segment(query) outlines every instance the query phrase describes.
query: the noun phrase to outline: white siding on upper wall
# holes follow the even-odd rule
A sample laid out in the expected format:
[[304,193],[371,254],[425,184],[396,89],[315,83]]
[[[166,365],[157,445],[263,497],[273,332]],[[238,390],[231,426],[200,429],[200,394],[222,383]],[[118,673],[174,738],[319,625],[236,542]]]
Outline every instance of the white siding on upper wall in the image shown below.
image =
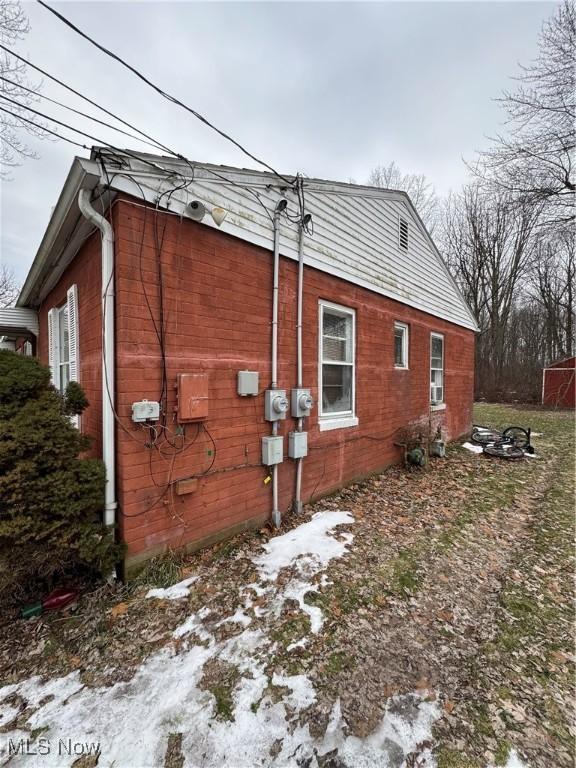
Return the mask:
[[[464,327],[478,330],[471,313],[408,199],[403,193],[353,185],[305,179],[305,208],[313,217],[313,236],[305,236],[304,259],[306,264]],[[206,205],[208,212],[202,223],[216,227],[209,213],[212,206],[222,206],[229,214],[219,230],[269,249],[273,246],[271,216],[279,197],[287,197],[292,215],[297,213],[297,196],[273,175],[218,166],[214,172],[230,178],[234,184],[215,178],[209,165],[195,165],[195,174],[186,191],[179,190],[170,197],[170,210],[185,214],[186,203],[198,199]],[[131,176],[144,188],[147,200],[156,204],[159,191],[172,189],[179,182],[169,181],[129,158]],[[280,248],[282,255],[297,259],[297,227],[282,217]],[[112,187],[141,198],[141,192],[126,175],[112,176]],[[409,222],[409,245],[407,251],[399,247],[399,215]],[[158,158],[166,166],[174,167],[178,163]],[[178,165],[182,173],[191,173],[186,166]],[[249,186],[251,192],[237,185]]]

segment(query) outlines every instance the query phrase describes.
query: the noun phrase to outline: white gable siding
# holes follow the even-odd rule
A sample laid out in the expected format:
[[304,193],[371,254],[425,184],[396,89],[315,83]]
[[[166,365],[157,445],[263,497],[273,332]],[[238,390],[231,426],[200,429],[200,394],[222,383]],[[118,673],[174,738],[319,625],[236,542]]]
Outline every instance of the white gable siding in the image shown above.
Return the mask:
[[[462,326],[476,330],[474,319],[420,222],[403,193],[313,180],[305,180],[305,209],[313,215],[314,236],[306,236],[304,258],[306,264]],[[194,179],[186,190],[179,190],[170,197],[170,211],[182,213],[190,200],[201,200],[209,210],[214,206],[221,206],[229,213],[220,230],[268,249],[273,247],[271,215],[279,198],[286,195],[292,213],[297,214],[296,196],[291,189],[282,191],[279,180],[271,175],[219,167],[212,173],[209,166],[197,166]],[[160,178],[148,169],[139,171],[133,167],[130,173],[144,189],[148,201],[156,203],[160,192],[173,189],[176,182]],[[282,218],[281,253],[290,258],[297,258],[297,227]],[[140,191],[126,175],[116,175],[111,183],[115,189],[141,197]],[[400,249],[398,231],[400,213],[409,223],[409,250]],[[208,212],[202,223],[209,226],[216,226]],[[235,183],[228,183],[214,177],[213,173],[224,175]],[[262,206],[256,196],[239,185],[249,186],[260,198]],[[167,194],[159,205],[164,207]]]

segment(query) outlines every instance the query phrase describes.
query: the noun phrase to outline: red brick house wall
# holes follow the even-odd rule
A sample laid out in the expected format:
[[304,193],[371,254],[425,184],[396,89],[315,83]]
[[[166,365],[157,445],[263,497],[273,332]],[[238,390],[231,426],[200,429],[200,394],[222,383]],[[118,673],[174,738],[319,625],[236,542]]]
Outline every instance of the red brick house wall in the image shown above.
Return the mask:
[[64,272],[54,289],[49,293],[39,308],[39,333],[37,346],[39,358],[48,365],[48,312],[51,308],[62,306],[67,301],[67,289],[75,283],[78,288],[78,297],[79,359],[80,363],[79,378],[90,405],[81,416],[81,430],[94,439],[88,455],[102,456],[102,368],[101,364],[102,348],[101,336],[102,332],[101,290],[101,242],[99,233],[93,233],[82,247],[72,262]]
[[[270,434],[270,424],[264,420],[264,397],[239,397],[236,392],[238,370],[259,371],[261,394],[268,387],[271,374],[270,345],[272,253],[203,225],[132,204],[128,199],[114,204],[116,317],[117,411],[123,427],[117,428],[117,486],[120,530],[128,546],[128,568],[164,548],[210,541],[269,518],[272,494],[261,459],[261,437]],[[450,439],[469,430],[472,417],[474,346],[473,332],[311,268],[304,269],[304,382],[318,401],[318,303],[321,298],[356,310],[356,410],[359,426],[319,432],[317,406],[304,426],[309,432],[309,454],[303,465],[303,501],[320,495],[400,459],[400,451],[393,444],[395,430],[429,413],[430,332],[439,332],[445,335],[445,411],[438,414]],[[185,450],[177,454],[166,444],[160,450],[147,448],[148,431],[131,422],[131,404],[139,399],[159,400],[161,388],[161,358],[158,340],[159,306],[157,243],[162,242],[162,268],[169,414],[174,407],[176,374],[206,372],[209,378],[209,433],[193,424],[187,424]],[[79,296],[81,380],[91,402],[84,421],[84,430],[100,438],[100,241],[94,237],[84,247],[41,309],[41,355],[46,359],[46,311],[64,298],[67,286],[76,281]],[[280,259],[279,386],[289,390],[296,384],[296,309],[297,263]],[[287,434],[297,423],[288,415],[280,427],[286,460],[279,466],[281,512],[288,512],[293,498],[296,465],[288,456]],[[394,320],[409,324],[409,370],[394,369]],[[197,491],[179,497],[166,482],[199,475]]]

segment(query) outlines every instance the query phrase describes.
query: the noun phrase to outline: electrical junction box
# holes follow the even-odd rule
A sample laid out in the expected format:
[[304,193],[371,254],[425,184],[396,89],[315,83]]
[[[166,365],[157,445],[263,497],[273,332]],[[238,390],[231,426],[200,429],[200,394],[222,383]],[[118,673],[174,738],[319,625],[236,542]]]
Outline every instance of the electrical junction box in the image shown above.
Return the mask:
[[270,466],[281,463],[283,460],[283,436],[267,436],[262,438],[262,463],[266,466]]
[[143,401],[136,402],[132,404],[132,420],[136,423],[141,423],[149,421],[159,421],[160,409],[159,402],[155,401],[141,400]]
[[308,433],[304,431],[289,432],[289,446],[288,453],[290,458],[297,459],[307,456],[308,452],[307,437]]
[[289,407],[289,403],[286,397],[286,390],[275,389],[273,390],[266,390],[265,395],[265,419],[269,421],[275,421],[286,418],[286,414]]
[[208,415],[208,373],[202,373],[186,374],[182,373],[177,375],[177,408],[178,422],[182,423],[184,422],[203,421],[207,419]]
[[310,393],[310,389],[295,388],[291,390],[291,413],[294,418],[300,418],[310,416],[311,410],[314,404],[313,399]]
[[257,396],[259,389],[259,372],[243,370],[238,372],[237,393],[241,396]]

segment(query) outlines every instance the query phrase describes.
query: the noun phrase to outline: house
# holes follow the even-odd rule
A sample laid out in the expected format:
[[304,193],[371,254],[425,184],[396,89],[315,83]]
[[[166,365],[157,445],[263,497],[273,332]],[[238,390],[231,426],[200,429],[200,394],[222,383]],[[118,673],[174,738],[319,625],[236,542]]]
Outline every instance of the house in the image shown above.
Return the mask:
[[542,394],[542,404],[548,406],[559,408],[575,408],[576,394],[576,358],[573,356],[555,362],[543,369]]
[[272,519],[276,523],[291,509],[400,460],[396,431],[413,421],[435,418],[448,440],[466,433],[471,427],[476,322],[407,195],[402,192],[186,161],[160,156],[94,149],[90,159],[75,158],[14,311],[0,312],[0,335],[31,341],[39,358],[51,366],[54,385],[63,391],[68,381],[79,380],[90,402],[78,427],[93,438],[92,454],[102,456],[107,468],[106,518],[127,544],[126,569],[132,573],[149,557],[171,547],[198,547]]

